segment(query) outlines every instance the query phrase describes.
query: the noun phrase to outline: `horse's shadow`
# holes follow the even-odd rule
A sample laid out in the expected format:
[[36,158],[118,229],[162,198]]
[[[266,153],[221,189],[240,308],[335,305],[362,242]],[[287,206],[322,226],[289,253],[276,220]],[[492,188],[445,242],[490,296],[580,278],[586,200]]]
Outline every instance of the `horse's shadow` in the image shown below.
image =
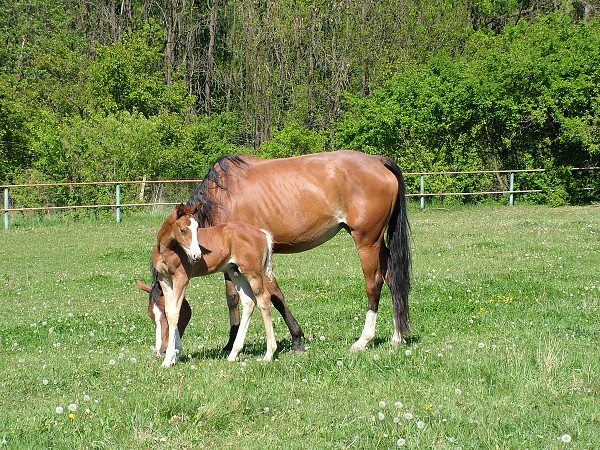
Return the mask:
[[[214,347],[199,350],[189,353],[183,352],[179,360],[180,363],[186,363],[199,360],[211,360],[226,359],[229,354],[220,347]],[[265,352],[264,343],[251,343],[244,347],[242,352],[245,358],[250,359],[261,359]],[[292,350],[292,343],[290,339],[283,339],[277,342],[277,349],[274,354],[274,359],[277,359],[280,353],[285,352],[291,352],[297,354],[301,354],[305,353]],[[389,339],[385,337],[376,337],[373,341],[371,345],[376,348],[389,345]],[[405,346],[408,347],[420,342],[420,337],[416,335],[405,336]]]

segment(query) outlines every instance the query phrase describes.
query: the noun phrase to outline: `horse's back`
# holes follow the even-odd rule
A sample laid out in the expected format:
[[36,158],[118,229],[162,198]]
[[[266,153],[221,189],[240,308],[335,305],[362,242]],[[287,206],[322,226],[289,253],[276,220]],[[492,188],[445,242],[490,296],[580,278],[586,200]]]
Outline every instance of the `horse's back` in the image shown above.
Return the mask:
[[296,252],[316,247],[332,237],[342,228],[352,229],[361,228],[384,227],[397,196],[398,188],[397,178],[384,166],[384,158],[353,151],[337,151],[270,160],[249,156],[241,156],[246,165],[231,167],[226,176],[226,191],[214,190],[221,206],[214,211],[217,222],[240,221],[268,231],[272,235],[276,252]]

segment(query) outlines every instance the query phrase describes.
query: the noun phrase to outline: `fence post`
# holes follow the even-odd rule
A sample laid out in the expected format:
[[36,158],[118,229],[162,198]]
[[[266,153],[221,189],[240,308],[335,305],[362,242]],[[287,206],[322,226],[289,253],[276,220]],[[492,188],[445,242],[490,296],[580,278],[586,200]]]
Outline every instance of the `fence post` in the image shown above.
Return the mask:
[[120,196],[120,184],[116,183],[116,219],[117,223],[120,223],[121,219],[121,210],[120,205],[121,201]]
[[509,199],[509,206],[513,206],[514,204],[514,196],[513,192],[514,188],[514,173],[512,172],[510,172],[509,179],[509,192],[510,190]]
[[4,193],[4,207],[5,211],[4,216],[5,230],[9,230],[9,214],[8,210],[9,206],[9,188],[5,186]]
[[425,201],[424,194],[424,174],[421,174],[420,177],[420,195],[421,193],[420,200],[420,208],[423,209],[424,209],[424,199]]

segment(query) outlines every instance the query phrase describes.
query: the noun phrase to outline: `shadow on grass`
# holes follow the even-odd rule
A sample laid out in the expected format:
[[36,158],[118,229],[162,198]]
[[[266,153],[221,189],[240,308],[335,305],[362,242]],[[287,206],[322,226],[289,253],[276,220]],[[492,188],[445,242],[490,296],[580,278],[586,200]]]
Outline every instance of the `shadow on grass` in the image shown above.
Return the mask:
[[[209,360],[226,359],[229,353],[224,351],[220,346],[215,348],[203,349],[190,353],[186,353],[182,354],[179,360],[180,363],[186,363],[199,360]],[[259,342],[255,343],[251,342],[239,353],[249,359],[259,359],[263,357],[266,350],[264,343]],[[277,342],[277,349],[274,355],[274,359],[277,359],[280,353],[285,352],[290,352],[294,354],[300,355],[308,353],[292,350],[292,343],[290,339],[282,339]],[[370,345],[375,348],[390,345],[389,339],[384,337],[376,337]],[[399,348],[411,346],[420,342],[420,337],[416,335],[405,336],[406,344]]]

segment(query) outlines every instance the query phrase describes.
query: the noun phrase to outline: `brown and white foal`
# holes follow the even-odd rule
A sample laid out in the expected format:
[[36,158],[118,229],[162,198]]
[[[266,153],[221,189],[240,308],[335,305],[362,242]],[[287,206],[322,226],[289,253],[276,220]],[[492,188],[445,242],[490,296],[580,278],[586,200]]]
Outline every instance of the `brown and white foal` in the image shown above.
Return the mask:
[[[169,331],[165,313],[165,298],[159,283],[156,288],[160,291],[150,296],[148,307],[148,315],[154,324],[155,330],[155,344],[154,348],[158,356],[164,355],[168,341],[168,333]],[[182,344],[181,339],[183,336],[186,328],[191,319],[192,311],[187,299],[184,297],[180,311],[175,340],[176,349],[182,350]],[[134,279],[141,290],[150,294],[152,290],[150,286],[138,279]]]
[[[167,367],[176,363],[178,359],[177,329],[186,288],[191,278],[208,275],[218,272],[226,272],[233,282],[242,302],[243,311],[238,333],[228,358],[229,361],[235,361],[243,346],[247,332],[250,318],[256,304],[260,309],[265,324],[267,348],[264,361],[271,360],[276,349],[276,344],[270,310],[270,289],[278,290],[272,270],[272,241],[269,235],[253,226],[238,222],[230,222],[213,227],[201,228],[194,217],[197,207],[180,204],[164,222],[157,235],[157,240],[152,253],[152,263],[155,274],[155,283],[159,283],[164,295],[166,317],[168,326],[168,340],[162,366]],[[151,293],[159,291],[153,287]]]

